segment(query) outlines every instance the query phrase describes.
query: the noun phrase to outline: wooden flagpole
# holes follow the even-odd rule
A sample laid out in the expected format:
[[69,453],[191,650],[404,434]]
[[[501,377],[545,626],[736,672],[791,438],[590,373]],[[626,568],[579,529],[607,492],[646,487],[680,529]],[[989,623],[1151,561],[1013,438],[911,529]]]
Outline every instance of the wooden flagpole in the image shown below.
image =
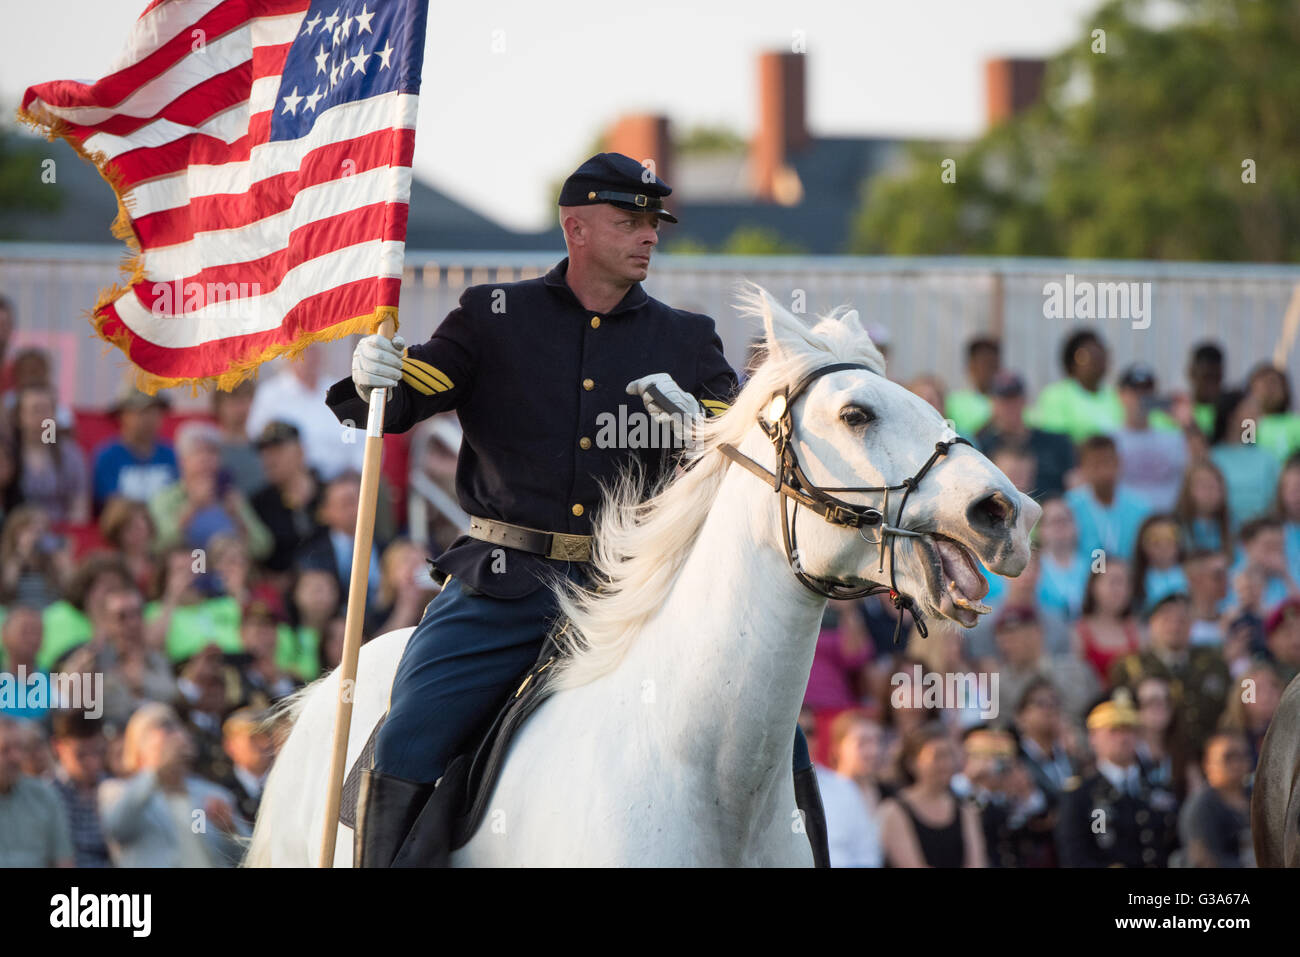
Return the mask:
[[[327,799],[320,854],[320,867],[333,868],[352,712],[362,628],[364,619],[382,453],[382,441],[387,389],[374,389],[370,394],[357,522],[355,533],[345,624],[345,638],[342,658],[338,670],[340,679]],[[378,333],[391,340],[395,332],[395,321],[390,317],[381,322]]]

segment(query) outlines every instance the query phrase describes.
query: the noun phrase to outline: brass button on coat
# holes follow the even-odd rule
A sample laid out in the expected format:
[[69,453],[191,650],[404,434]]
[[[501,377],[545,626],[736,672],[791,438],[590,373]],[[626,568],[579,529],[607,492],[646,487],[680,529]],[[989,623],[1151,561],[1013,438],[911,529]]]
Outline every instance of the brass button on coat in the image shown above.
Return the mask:
[[592,442],[590,438],[585,436],[580,439],[579,443],[580,447],[584,450],[590,449],[592,445]]
[[594,382],[591,378],[587,378],[583,380],[582,385],[583,389],[587,391],[591,391],[594,387]]
[[583,505],[579,504],[574,504],[572,507],[572,512],[574,516],[580,517],[584,513],[584,509]]
[[591,319],[590,324],[593,329],[595,329],[599,327],[601,323],[600,317],[594,315]]

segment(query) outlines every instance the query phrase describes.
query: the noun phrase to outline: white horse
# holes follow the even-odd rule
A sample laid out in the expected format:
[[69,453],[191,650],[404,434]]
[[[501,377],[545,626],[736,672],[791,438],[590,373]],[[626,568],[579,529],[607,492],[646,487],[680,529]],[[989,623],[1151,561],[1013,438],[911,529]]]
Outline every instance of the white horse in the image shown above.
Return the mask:
[[[970,445],[954,445],[933,463],[898,515],[899,495],[891,496],[886,523],[906,523],[880,547],[876,531],[833,525],[800,507],[795,566],[787,556],[775,489],[719,452],[730,445],[769,471],[780,468],[773,443],[757,423],[773,400],[818,367],[848,361],[856,366],[818,376],[790,406],[794,451],[810,481],[828,487],[895,485],[920,471],[940,441],[955,437],[935,408],[884,376],[884,361],[852,311],[824,317],[811,329],[755,286],[742,295],[742,309],[765,322],[767,357],[728,412],[702,425],[685,469],[645,503],[629,482],[611,491],[595,531],[593,562],[605,585],[599,593],[560,593],[574,652],[554,677],[558,689],[523,726],[512,745],[477,834],[451,858],[454,865],[812,865],[792,785],[793,737],[826,600],[796,579],[796,573],[851,584],[892,581],[928,616],[971,626],[987,608],[979,602],[988,588],[973,559],[999,574],[1018,576],[1029,558],[1028,534],[1041,510]],[[251,866],[313,866],[322,833],[338,678],[331,674],[306,690],[295,704],[296,721],[268,781],[249,856]],[[350,767],[383,711],[410,628],[376,638],[361,650],[348,757]],[[337,867],[352,861],[352,831],[337,827]],[[843,492],[846,501],[881,508],[881,494]]]

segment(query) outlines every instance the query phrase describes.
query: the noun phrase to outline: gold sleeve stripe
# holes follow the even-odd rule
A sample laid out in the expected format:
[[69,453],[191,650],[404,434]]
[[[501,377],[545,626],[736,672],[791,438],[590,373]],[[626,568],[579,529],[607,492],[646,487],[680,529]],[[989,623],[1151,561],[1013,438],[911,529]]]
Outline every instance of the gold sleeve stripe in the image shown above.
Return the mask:
[[730,406],[727,403],[715,400],[706,400],[701,400],[701,404],[703,405],[707,412],[714,416],[720,415],[729,409]]
[[408,355],[403,357],[403,364],[407,371],[418,371],[434,383],[441,384],[445,390],[453,387],[452,381],[445,373],[428,363]]
[[421,393],[427,395],[447,391],[450,387],[445,378],[437,379],[415,366],[403,362],[403,380]]
[[416,379],[410,372],[404,372],[401,380],[423,395],[432,395],[439,391],[445,391],[440,388],[435,390],[435,389],[427,385],[423,381]]
[[403,380],[418,391],[426,395],[448,391],[441,383],[435,383],[419,371],[411,367],[404,367]]

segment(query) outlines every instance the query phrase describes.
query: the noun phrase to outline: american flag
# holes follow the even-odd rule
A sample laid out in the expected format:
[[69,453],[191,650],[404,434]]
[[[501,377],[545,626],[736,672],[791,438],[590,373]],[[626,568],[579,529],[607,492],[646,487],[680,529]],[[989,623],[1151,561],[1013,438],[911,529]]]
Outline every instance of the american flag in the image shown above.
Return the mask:
[[119,196],[119,216],[112,229],[131,246],[127,284],[104,291],[92,314],[97,332],[126,351],[144,389],[213,381],[228,389],[268,358],[298,352],[311,343],[374,329],[384,318],[397,316],[428,0],[154,0],[135,23],[125,51],[107,76],[95,83],[56,81],[30,87],[23,98],[21,115],[52,136],[62,136],[98,167]]

